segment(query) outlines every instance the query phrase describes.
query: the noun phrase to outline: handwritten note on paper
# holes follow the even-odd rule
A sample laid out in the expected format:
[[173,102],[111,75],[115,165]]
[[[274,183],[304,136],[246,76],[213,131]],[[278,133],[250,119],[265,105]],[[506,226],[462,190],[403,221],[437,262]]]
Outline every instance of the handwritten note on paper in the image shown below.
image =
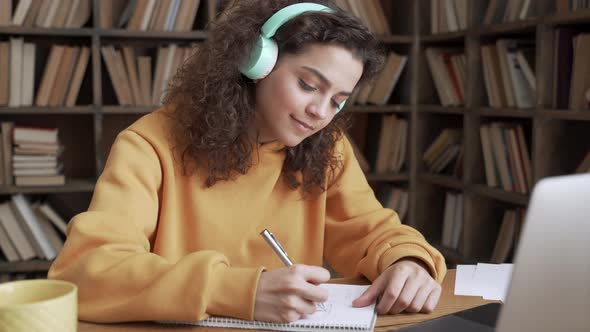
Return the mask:
[[325,310],[318,310],[314,313],[306,316],[293,323],[298,324],[308,324],[312,325],[321,324],[326,325],[339,324],[343,322],[370,322],[374,316],[375,304],[370,305],[362,308],[357,308],[352,306],[352,301],[359,297],[369,286],[364,285],[321,284],[321,287],[326,288],[330,293],[328,301],[324,303]]

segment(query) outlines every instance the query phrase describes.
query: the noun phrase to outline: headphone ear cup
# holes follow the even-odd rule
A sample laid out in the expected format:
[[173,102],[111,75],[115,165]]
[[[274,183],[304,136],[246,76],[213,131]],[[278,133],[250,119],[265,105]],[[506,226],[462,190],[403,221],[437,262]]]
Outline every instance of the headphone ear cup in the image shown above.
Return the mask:
[[267,76],[273,69],[278,57],[278,46],[274,40],[260,35],[255,45],[248,58],[248,60],[244,65],[240,67],[240,71],[246,76],[254,80],[261,79]]

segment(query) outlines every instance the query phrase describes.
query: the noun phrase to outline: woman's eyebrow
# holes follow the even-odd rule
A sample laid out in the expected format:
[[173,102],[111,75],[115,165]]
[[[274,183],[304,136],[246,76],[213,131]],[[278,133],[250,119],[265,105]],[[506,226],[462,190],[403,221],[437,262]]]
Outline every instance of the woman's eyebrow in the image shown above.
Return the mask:
[[[320,71],[314,68],[306,66],[302,66],[302,68],[312,73],[322,81],[326,86],[331,87],[332,85],[331,81],[326,78]],[[348,96],[350,96],[352,92],[342,91],[337,94]]]

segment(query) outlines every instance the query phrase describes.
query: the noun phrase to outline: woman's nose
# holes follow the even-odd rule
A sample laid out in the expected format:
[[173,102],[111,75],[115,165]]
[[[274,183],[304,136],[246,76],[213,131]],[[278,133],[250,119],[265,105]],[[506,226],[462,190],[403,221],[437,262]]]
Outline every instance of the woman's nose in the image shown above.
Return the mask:
[[327,118],[328,116],[329,109],[328,108],[329,104],[322,102],[312,102],[307,106],[306,111],[309,115],[317,119],[323,120]]

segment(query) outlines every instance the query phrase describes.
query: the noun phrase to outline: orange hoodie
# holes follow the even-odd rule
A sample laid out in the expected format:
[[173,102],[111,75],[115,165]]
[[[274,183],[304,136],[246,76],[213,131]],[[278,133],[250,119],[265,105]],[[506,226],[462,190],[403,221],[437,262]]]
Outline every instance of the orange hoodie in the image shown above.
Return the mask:
[[209,188],[204,187],[202,174],[183,176],[169,136],[170,119],[160,110],[140,119],[118,135],[102,174],[98,180],[88,211],[75,216],[69,223],[67,240],[62,251],[50,268],[49,278],[70,280],[79,286],[79,319],[99,322],[113,322],[147,320],[202,320],[211,315],[253,319],[255,297],[259,276],[263,270],[283,267],[282,263],[259,234],[265,227],[275,234],[294,262],[312,265],[322,265],[322,256],[339,273],[346,276],[362,275],[373,281],[387,266],[404,257],[416,257],[425,262],[434,278],[440,282],[446,273],[444,258],[416,230],[401,224],[396,213],[381,206],[367,182],[354,156],[350,143],[345,139],[338,143],[336,151],[344,162],[327,191],[311,199],[302,199],[301,191],[288,189],[281,177],[281,168],[286,156],[279,143],[271,143],[260,146],[255,164],[246,175],[239,176],[235,181],[222,181]]

